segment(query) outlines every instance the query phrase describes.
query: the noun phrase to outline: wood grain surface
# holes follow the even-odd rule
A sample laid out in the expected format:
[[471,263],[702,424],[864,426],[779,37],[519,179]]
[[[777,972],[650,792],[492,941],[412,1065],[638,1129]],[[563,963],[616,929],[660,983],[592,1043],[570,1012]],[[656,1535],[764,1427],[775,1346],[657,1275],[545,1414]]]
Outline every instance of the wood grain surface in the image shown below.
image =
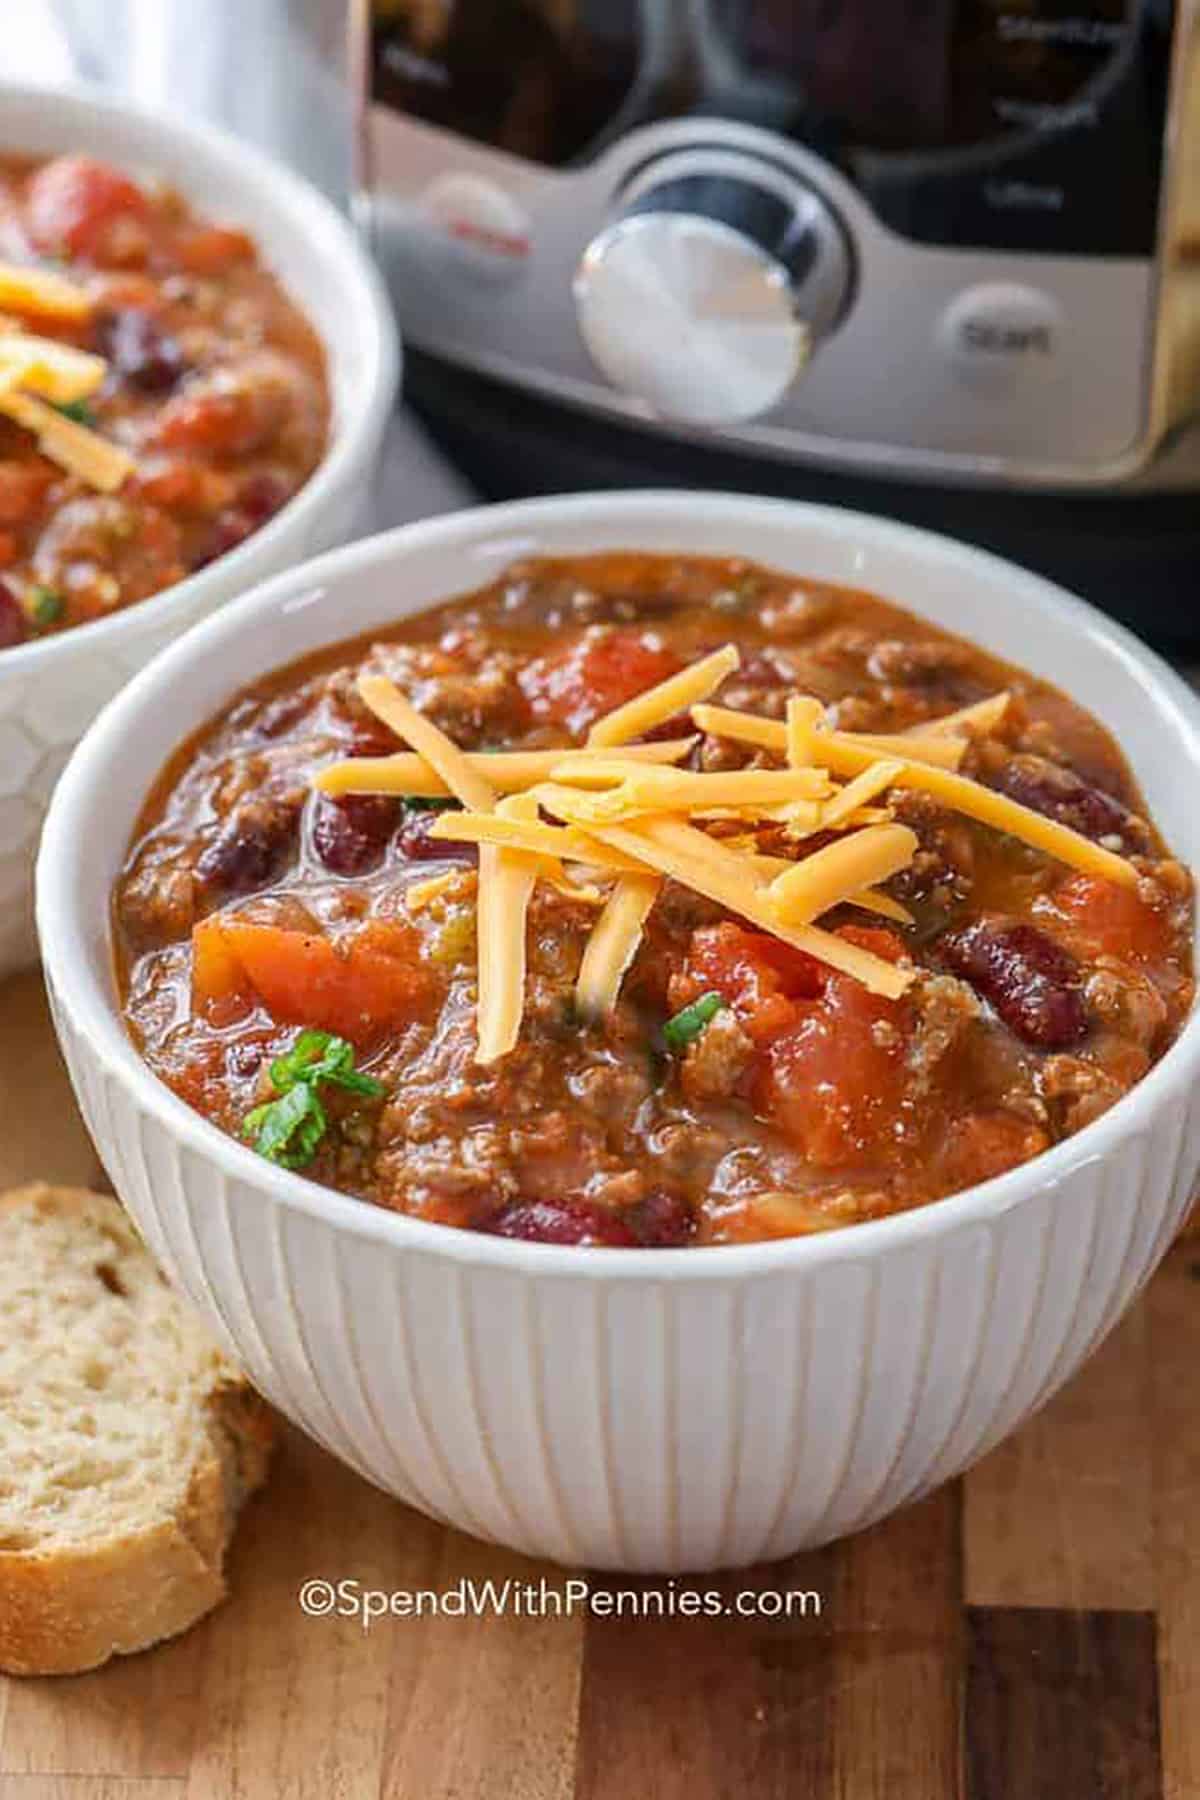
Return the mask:
[[[81,1678],[0,1682],[0,1800],[586,1800],[794,1800],[1200,1800],[1200,1569],[1193,1548],[1200,1515],[1200,1242],[1180,1243],[1128,1319],[1081,1374],[1039,1416],[958,1482],[847,1543],[742,1575],[675,1585],[713,1589],[719,1617],[630,1617],[619,1591],[667,1593],[669,1583],[595,1577],[612,1615],[535,1616],[387,1617],[365,1632],[356,1618],[305,1618],[296,1597],[306,1578],[350,1579],[379,1591],[450,1591],[469,1578],[562,1596],[566,1575],[440,1528],[379,1493],[289,1429],[269,1488],[249,1506],[231,1557],[231,1599],[183,1639]],[[0,1188],[33,1178],[107,1184],[73,1106],[35,975],[0,986]],[[738,1591],[819,1595],[820,1615],[737,1617]]]

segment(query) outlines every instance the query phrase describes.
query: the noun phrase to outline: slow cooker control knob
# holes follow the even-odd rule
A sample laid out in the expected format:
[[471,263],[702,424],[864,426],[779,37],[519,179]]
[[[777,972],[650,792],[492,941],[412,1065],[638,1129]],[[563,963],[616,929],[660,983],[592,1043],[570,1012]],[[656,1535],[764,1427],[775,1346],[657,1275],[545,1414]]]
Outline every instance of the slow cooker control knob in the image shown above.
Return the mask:
[[622,197],[622,212],[592,240],[580,263],[573,287],[580,331],[591,358],[609,381],[657,415],[696,425],[722,425],[757,417],[776,404],[804,369],[819,339],[837,325],[849,302],[854,272],[849,241],[834,211],[814,189],[770,164],[743,153],[713,150],[676,152],[648,166]]

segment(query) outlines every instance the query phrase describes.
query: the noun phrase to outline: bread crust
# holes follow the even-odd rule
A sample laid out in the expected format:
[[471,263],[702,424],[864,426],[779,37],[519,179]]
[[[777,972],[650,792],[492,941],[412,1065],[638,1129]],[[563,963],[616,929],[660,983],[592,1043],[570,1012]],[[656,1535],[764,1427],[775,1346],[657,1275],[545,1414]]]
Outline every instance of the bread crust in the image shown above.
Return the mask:
[[[0,1669],[11,1674],[67,1674],[93,1669],[117,1654],[130,1654],[183,1631],[219,1603],[226,1593],[224,1559],[243,1500],[265,1480],[274,1433],[273,1413],[234,1367],[214,1348],[212,1387],[205,1397],[202,1442],[184,1494],[171,1516],[139,1528],[77,1545],[0,1550]],[[54,1189],[40,1184],[0,1195],[0,1215],[51,1210],[59,1216],[96,1218],[98,1207],[129,1240],[129,1254],[148,1256],[115,1199],[76,1189]]]

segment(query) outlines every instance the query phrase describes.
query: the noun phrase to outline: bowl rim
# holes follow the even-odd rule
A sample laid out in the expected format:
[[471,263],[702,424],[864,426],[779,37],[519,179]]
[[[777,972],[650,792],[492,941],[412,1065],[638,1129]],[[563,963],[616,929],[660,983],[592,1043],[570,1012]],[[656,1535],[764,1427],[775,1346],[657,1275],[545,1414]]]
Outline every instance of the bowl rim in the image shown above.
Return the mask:
[[[327,244],[329,266],[341,269],[343,309],[364,364],[363,376],[340,417],[334,415],[326,448],[314,471],[280,511],[242,543],[171,586],[109,616],[0,651],[0,680],[33,674],[74,646],[105,650],[125,634],[150,633],[175,608],[188,605],[207,583],[233,583],[267,548],[280,547],[308,513],[323,506],[349,484],[363,459],[372,455],[383,434],[397,388],[401,357],[395,318],[381,274],[349,219],[314,185],[257,147],[206,121],[176,117],[164,107],[129,101],[91,83],[71,82],[49,87],[0,79],[0,105],[21,103],[62,108],[62,154],[81,147],[86,154],[104,155],[101,144],[76,143],[71,131],[117,132],[126,123],[195,151],[223,181],[218,200],[236,213],[238,195],[244,190],[271,191],[280,215],[298,239]],[[332,362],[332,344],[318,331],[327,359]],[[307,309],[288,292],[307,318]]]
[[82,1035],[91,1054],[174,1139],[219,1168],[223,1175],[290,1209],[400,1252],[427,1253],[512,1274],[651,1281],[779,1275],[826,1265],[864,1261],[961,1228],[983,1225],[1101,1161],[1122,1141],[1138,1134],[1200,1078],[1200,1003],[1164,1056],[1115,1106],[1081,1131],[1008,1173],[911,1210],[799,1237],[668,1249],[561,1246],[530,1243],[430,1222],[370,1204],[266,1162],[188,1106],[145,1064],[124,1026],[113,988],[93,979],[82,945],[86,939],[80,896],[69,878],[70,849],[103,781],[103,765],[151,694],[182,679],[196,654],[236,641],[244,622],[288,599],[300,600],[320,584],[351,579],[362,569],[402,559],[411,549],[467,547],[479,538],[515,540],[544,522],[586,524],[620,513],[635,536],[638,516],[675,509],[684,527],[686,512],[729,508],[749,536],[755,520],[787,518],[798,528],[857,533],[882,553],[893,547],[1001,577],[1015,595],[1102,639],[1143,683],[1157,688],[1190,745],[1200,778],[1200,699],[1174,670],[1122,626],[1045,578],[959,540],[866,513],[809,503],[715,492],[656,489],[565,495],[470,508],[402,526],[338,548],[263,582],[195,627],[152,660],[102,711],[68,764],[52,799],[37,866],[37,922],[47,981],[57,1006],[71,1015],[64,1038]]

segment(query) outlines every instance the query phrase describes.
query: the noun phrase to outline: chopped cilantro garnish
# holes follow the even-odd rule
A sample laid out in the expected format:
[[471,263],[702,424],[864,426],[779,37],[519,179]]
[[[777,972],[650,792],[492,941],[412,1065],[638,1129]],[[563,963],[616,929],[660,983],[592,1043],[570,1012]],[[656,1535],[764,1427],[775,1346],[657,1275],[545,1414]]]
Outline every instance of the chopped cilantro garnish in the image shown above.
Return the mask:
[[721,995],[714,991],[704,994],[670,1018],[663,1027],[663,1040],[672,1051],[681,1051],[701,1035],[712,1019],[726,1004]]
[[284,1167],[298,1169],[312,1161],[330,1123],[317,1089],[322,1082],[377,1099],[385,1091],[383,1083],[354,1069],[354,1047],[344,1039],[319,1030],[303,1030],[290,1047],[270,1064],[270,1078],[278,1097],[253,1109],[244,1120],[244,1133],[259,1154]]
[[314,1087],[306,1083],[300,1083],[278,1098],[254,1109],[245,1119],[245,1135],[252,1140],[254,1149],[265,1158],[287,1168],[298,1169],[311,1162],[328,1127],[328,1117]]
[[81,399],[64,403],[55,403],[55,410],[65,417],[85,427],[94,428],[96,423],[96,416],[87,402]]
[[273,1061],[270,1068],[270,1077],[277,1090],[282,1093],[301,1083],[324,1081],[354,1091],[377,1097],[384,1092],[383,1083],[354,1070],[354,1047],[344,1039],[319,1030],[306,1030],[301,1032],[291,1048]]
[[64,612],[64,602],[61,596],[51,588],[35,583],[27,591],[27,604],[30,617],[35,626],[44,629],[58,622]]

